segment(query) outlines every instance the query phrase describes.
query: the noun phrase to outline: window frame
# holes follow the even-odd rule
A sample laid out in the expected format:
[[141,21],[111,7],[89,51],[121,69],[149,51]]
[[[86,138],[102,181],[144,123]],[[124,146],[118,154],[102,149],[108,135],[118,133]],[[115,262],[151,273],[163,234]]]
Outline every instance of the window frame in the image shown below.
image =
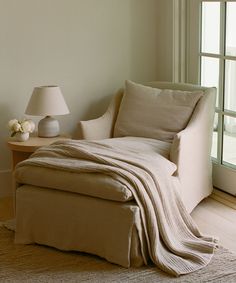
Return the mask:
[[[181,19],[178,23],[175,19],[174,24],[179,23],[178,30],[185,34],[184,40],[177,45],[174,45],[174,49],[181,49],[184,44],[185,59],[184,57],[185,64],[179,65],[175,71],[180,69],[182,74],[185,74],[181,81],[184,82],[196,84],[200,84],[201,74],[201,57],[205,56],[208,57],[218,58],[220,66],[219,83],[219,103],[214,111],[219,115],[218,122],[218,132],[217,155],[217,159],[213,158],[213,182],[214,186],[222,189],[236,196],[235,182],[236,178],[236,165],[223,161],[223,144],[224,116],[236,118],[236,111],[233,111],[224,109],[224,84],[225,60],[232,60],[236,61],[236,56],[225,55],[225,47],[226,13],[226,2],[236,2],[234,1],[223,0],[213,1],[221,3],[221,11],[220,18],[221,22],[220,27],[220,54],[214,54],[202,52],[201,47],[201,22],[199,18],[201,15],[201,6],[202,0],[193,0],[189,1],[183,0],[177,0],[178,4],[177,3],[173,6],[180,4],[185,13],[180,16],[185,19],[185,27],[180,25]],[[174,52],[174,56],[184,53],[178,52]],[[203,2],[214,2],[209,0]],[[183,57],[179,59],[183,61]]]

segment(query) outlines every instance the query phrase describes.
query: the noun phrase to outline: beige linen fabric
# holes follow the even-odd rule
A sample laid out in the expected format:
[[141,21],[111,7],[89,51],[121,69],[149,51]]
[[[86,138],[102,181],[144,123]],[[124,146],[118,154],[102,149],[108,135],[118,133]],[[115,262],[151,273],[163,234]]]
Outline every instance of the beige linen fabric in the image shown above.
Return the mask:
[[[203,92],[203,97],[201,97],[193,112],[190,120],[186,128],[175,136],[171,149],[170,158],[177,166],[176,181],[180,182],[181,196],[186,208],[190,213],[200,201],[210,195],[212,191],[212,179],[211,160],[210,156],[212,136],[214,112],[215,111],[216,87],[203,87],[198,85],[155,81],[144,84],[153,88],[163,89],[171,89],[191,92],[198,91]],[[83,121],[83,130],[80,130],[80,138],[85,139],[99,139],[112,138],[113,134],[110,129],[114,129],[114,123],[120,104],[122,94],[120,91],[113,99],[107,111],[103,116],[93,120],[87,121]]]
[[108,176],[98,173],[82,173],[78,174],[74,172],[63,171],[59,173],[57,172],[59,171],[52,168],[36,167],[29,167],[26,166],[18,168],[15,174],[15,179],[18,183],[32,185],[37,186],[40,184],[41,187],[55,189],[63,191],[72,192],[104,199],[125,202],[133,199],[132,193],[127,187],[116,180],[110,176]]
[[111,175],[130,189],[140,209],[142,222],[142,227],[147,243],[149,255],[152,261],[164,271],[174,275],[186,274],[199,269],[205,266],[210,262],[215,246],[214,239],[209,237],[203,237],[198,230],[192,219],[187,212],[180,198],[179,194],[171,180],[171,175],[176,171],[176,166],[168,160],[157,153],[141,152],[136,149],[124,149],[120,146],[112,146],[112,139],[101,141],[68,141],[55,143],[49,147],[40,148],[31,158],[22,162],[17,165],[18,168],[24,166],[45,166],[51,168],[57,168],[61,170],[80,172],[98,172]]
[[113,137],[114,126],[119,108],[123,95],[123,89],[120,89],[113,98],[108,108],[104,114],[100,117],[99,118],[86,121],[79,121],[78,126],[77,139],[84,139],[88,140],[99,139],[104,139]]
[[17,206],[17,217],[15,239],[15,243],[20,244],[30,244],[35,243],[49,246],[66,251],[80,251],[94,254],[104,258],[111,262],[126,267],[143,265],[143,257],[146,257],[144,249],[144,255],[141,254],[141,245],[142,235],[138,234],[140,219],[140,211],[136,204],[131,202],[125,203],[105,200],[62,191],[27,185],[19,187],[16,194]]
[[[131,200],[133,196],[130,190],[125,185],[108,175],[98,173],[82,173],[78,174],[74,172],[62,171],[58,175],[58,171],[53,168],[35,167],[30,167],[24,166],[17,169],[14,175],[15,179],[18,183],[38,186],[40,183],[40,187],[58,189],[64,191],[68,191],[100,198],[105,199],[124,202]],[[131,150],[137,149],[137,151],[158,153],[167,158],[169,157],[169,155],[171,144],[167,142],[160,141],[146,138],[126,137],[121,138],[114,138],[112,142],[113,146],[121,146]]]
[[200,100],[196,107],[188,126],[182,131],[175,136],[171,147],[170,156],[170,160],[177,165],[177,170],[176,174],[181,184],[181,196],[188,211],[191,212],[198,202],[212,193],[212,170],[211,151],[213,127],[213,121],[215,108],[216,88],[206,88],[204,95]]
[[167,89],[163,90],[135,83],[130,81],[126,81],[124,95],[121,103],[114,130],[114,137],[129,136],[146,137],[166,141],[172,141],[175,135],[186,127],[190,119],[196,104],[203,94],[203,91],[193,91],[169,90]]

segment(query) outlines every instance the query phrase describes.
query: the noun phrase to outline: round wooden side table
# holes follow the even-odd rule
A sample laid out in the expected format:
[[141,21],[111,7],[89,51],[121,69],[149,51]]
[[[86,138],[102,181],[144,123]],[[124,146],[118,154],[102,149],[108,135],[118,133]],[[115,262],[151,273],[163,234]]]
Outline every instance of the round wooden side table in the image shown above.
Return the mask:
[[50,138],[46,138],[36,137],[38,136],[31,137],[26,141],[22,142],[18,142],[13,140],[8,140],[7,144],[10,149],[12,153],[12,169],[14,170],[15,167],[19,162],[24,160],[28,158],[34,151],[43,146],[46,146],[52,144],[52,143],[60,140],[71,139],[69,136],[65,135],[61,135],[56,137]]

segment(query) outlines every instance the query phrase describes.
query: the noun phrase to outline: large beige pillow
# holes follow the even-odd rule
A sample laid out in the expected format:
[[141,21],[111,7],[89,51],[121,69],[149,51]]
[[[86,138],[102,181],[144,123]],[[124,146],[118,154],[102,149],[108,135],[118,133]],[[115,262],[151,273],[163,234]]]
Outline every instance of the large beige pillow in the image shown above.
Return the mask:
[[193,111],[198,101],[204,93],[200,91],[192,91],[194,92],[175,90],[163,90],[146,86],[129,81],[126,81],[125,86],[124,96],[121,103],[114,129],[114,137],[132,136],[152,138],[164,141],[172,141],[175,135],[186,127],[191,117]]

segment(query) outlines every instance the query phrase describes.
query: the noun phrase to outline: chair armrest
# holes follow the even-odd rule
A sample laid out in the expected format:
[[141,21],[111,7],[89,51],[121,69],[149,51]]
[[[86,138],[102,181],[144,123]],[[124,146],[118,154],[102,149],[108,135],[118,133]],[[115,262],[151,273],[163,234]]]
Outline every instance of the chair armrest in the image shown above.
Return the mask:
[[208,196],[212,191],[212,166],[210,154],[211,150],[213,127],[214,112],[215,98],[215,94],[210,92],[202,97],[195,109],[191,119],[188,125],[184,130],[177,134],[171,147],[170,156],[170,160],[177,165],[177,169],[176,176],[179,180],[181,185],[181,196],[189,212],[204,198]]
[[99,118],[86,121],[80,121],[78,124],[78,139],[82,139],[91,140],[101,139],[112,138],[113,136],[113,132],[114,126],[117,116],[119,109],[120,104],[123,96],[123,90],[119,90],[113,98],[106,112],[100,117]]

